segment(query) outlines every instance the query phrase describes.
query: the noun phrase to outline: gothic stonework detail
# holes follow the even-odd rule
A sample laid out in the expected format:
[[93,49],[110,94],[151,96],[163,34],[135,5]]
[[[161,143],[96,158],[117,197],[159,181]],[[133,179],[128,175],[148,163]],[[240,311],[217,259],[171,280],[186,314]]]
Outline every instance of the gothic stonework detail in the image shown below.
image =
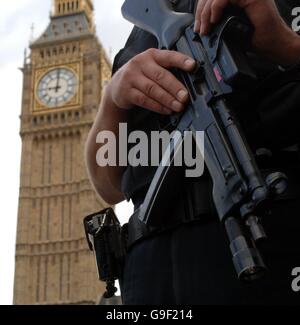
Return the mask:
[[88,250],[84,235],[82,224],[83,217],[107,206],[103,200],[96,196],[89,182],[84,164],[84,145],[97,111],[105,81],[110,78],[111,64],[96,36],[93,15],[93,3],[89,0],[72,1],[62,0],[55,0],[49,25],[44,33],[30,45],[31,52],[25,61],[22,69],[23,75],[23,90],[21,120],[22,153],[17,237],[14,304],[93,304],[97,302],[105,287],[98,282],[92,254]]

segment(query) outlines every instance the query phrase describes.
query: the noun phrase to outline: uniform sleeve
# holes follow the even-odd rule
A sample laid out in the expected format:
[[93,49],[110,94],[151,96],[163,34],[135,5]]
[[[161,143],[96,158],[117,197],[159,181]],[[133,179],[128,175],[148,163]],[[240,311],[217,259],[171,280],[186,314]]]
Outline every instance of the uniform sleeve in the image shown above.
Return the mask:
[[114,75],[118,70],[135,56],[145,51],[150,48],[157,48],[158,46],[156,39],[154,36],[146,32],[135,26],[132,31],[123,49],[119,51],[115,58],[113,65],[112,74]]
[[124,48],[119,51],[114,60],[112,71],[112,75],[113,75],[121,68],[124,63],[122,63],[122,58],[124,55],[124,51],[125,53],[128,47],[129,47],[132,42],[133,44],[137,36],[138,30],[136,27],[134,27],[126,43]]

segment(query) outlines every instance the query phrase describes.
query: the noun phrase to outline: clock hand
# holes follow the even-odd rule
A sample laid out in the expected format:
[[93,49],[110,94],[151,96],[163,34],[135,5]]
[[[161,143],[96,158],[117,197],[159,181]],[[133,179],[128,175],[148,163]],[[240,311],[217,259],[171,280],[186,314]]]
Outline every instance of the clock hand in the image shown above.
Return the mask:
[[60,69],[58,69],[57,74],[57,81],[56,88],[55,92],[58,92],[58,89],[62,88],[60,86],[59,88],[60,74]]
[[63,87],[59,86],[57,87],[49,87],[48,90],[55,90],[57,93],[58,89],[60,89]]

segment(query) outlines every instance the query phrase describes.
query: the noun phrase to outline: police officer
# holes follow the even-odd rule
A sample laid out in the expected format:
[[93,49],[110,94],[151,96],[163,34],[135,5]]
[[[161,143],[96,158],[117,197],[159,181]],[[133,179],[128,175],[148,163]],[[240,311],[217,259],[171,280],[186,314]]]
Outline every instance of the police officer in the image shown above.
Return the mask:
[[[194,221],[183,223],[153,236],[148,236],[130,248],[126,262],[122,284],[122,296],[125,304],[300,304],[300,295],[292,291],[293,269],[300,266],[300,219],[298,215],[299,195],[296,189],[275,203],[262,220],[269,237],[263,252],[270,270],[268,276],[254,283],[246,284],[237,280],[222,228],[215,214],[207,189],[211,186],[209,177],[204,176],[196,182],[203,211]],[[96,143],[96,135],[103,130],[109,130],[118,135],[119,123],[128,123],[129,129],[148,132],[165,128],[168,115],[183,111],[188,101],[188,94],[183,84],[174,77],[168,69],[177,68],[186,71],[193,70],[195,63],[192,59],[176,52],[158,50],[156,39],[149,34],[135,27],[125,47],[116,57],[113,70],[114,75],[107,87],[86,146],[86,160],[91,179],[97,192],[110,204],[117,204],[126,198],[132,200],[136,209],[142,203],[155,170],[151,167],[98,167],[95,158],[100,145]],[[300,37],[290,28],[293,18],[292,9],[297,6],[298,0],[198,0],[171,0],[176,11],[195,12],[195,31],[204,34],[208,34],[212,26],[220,21],[224,9],[232,2],[243,9],[255,26],[253,47],[260,57],[274,63],[269,70],[257,58],[258,73],[264,81],[258,96],[249,96],[248,107],[257,117],[249,130],[256,139],[273,149],[272,167],[281,167],[290,177],[292,190],[300,186],[300,171],[297,146],[299,140],[297,116],[297,110],[300,103],[300,63]],[[195,188],[192,181],[186,181],[183,193]],[[174,200],[173,205],[183,204],[182,199]],[[282,67],[293,74],[287,76]],[[275,76],[274,82],[267,82]]]

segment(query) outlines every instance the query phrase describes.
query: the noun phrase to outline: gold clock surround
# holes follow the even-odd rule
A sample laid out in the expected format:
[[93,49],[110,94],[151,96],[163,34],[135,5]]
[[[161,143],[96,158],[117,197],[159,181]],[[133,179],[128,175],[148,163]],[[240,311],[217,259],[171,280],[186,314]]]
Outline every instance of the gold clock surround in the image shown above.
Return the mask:
[[[76,62],[74,63],[70,63],[62,65],[55,65],[36,69],[34,76],[34,82],[33,103],[34,101],[33,109],[33,113],[57,112],[61,110],[69,110],[79,108],[82,104],[82,83],[81,62]],[[62,105],[57,107],[50,107],[45,104],[40,100],[38,95],[39,85],[44,76],[52,71],[58,69],[65,69],[71,71],[76,77],[77,87],[77,91],[73,97],[68,101]]]

